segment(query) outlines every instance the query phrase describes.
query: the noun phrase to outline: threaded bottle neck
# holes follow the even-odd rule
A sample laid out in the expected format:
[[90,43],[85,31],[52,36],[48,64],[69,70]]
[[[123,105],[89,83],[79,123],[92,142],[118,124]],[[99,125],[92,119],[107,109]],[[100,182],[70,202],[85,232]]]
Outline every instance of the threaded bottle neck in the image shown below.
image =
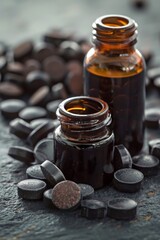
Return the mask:
[[59,106],[56,113],[61,125],[61,130],[62,134],[70,140],[76,142],[82,143],[87,142],[92,142],[103,139],[105,137],[110,135],[110,131],[108,126],[111,122],[111,115],[109,109],[108,104],[102,100],[95,98],[81,96],[79,97],[75,97],[69,98],[63,101]]
[[107,44],[111,45],[115,47],[123,47],[130,46],[134,45],[137,41],[137,33],[138,35],[137,28],[137,23],[132,19],[128,17],[120,15],[107,15],[99,18],[94,22],[92,26],[93,28],[92,35],[93,33],[93,43],[98,44],[98,42],[102,43],[103,44]]

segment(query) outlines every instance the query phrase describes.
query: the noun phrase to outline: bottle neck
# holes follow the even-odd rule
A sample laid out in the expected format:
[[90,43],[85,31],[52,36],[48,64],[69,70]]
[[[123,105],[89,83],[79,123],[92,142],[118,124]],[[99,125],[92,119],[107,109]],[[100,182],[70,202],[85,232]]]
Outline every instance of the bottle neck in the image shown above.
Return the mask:
[[110,136],[110,131],[109,126],[111,123],[111,116],[108,105],[107,103],[97,98],[85,97],[84,95],[79,97],[74,97],[64,100],[59,106],[56,113],[61,125],[61,132],[68,140],[81,143],[94,142]]
[[99,18],[94,22],[92,26],[93,28],[92,35],[93,33],[93,42],[98,48],[106,50],[121,51],[128,49],[133,50],[134,46],[137,41],[137,33],[138,35],[137,28],[137,23],[133,20],[132,19],[125,16],[117,15],[106,15],[108,16],[103,16]]

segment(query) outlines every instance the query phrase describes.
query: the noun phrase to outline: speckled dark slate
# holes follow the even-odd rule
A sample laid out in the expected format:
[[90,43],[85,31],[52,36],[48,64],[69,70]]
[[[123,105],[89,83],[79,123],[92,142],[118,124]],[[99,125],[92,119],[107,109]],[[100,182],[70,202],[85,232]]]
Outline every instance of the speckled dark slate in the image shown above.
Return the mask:
[[[61,240],[104,240],[108,239],[131,240],[160,240],[160,169],[158,175],[151,178],[145,178],[142,189],[137,193],[131,194],[120,193],[109,186],[96,192],[95,197],[106,202],[115,197],[128,197],[136,200],[138,204],[137,219],[130,221],[120,221],[112,220],[107,217],[101,220],[95,220],[91,221],[80,217],[80,211],[70,212],[65,213],[52,209],[47,209],[42,201],[26,201],[18,198],[16,184],[25,178],[25,170],[28,167],[21,163],[13,160],[7,155],[8,149],[11,145],[16,145],[21,144],[21,141],[8,134],[8,125],[4,122],[2,117],[0,117],[0,240],[48,240],[52,239]],[[64,6],[64,1],[60,0],[50,1],[49,0],[43,1],[34,2],[30,0],[17,2],[18,1],[0,1],[0,27],[1,39],[6,41],[15,43],[24,39],[32,37],[36,38],[47,29],[53,26],[60,26],[69,27],[68,29],[76,30],[80,34],[91,34],[91,24],[98,16],[111,13],[116,13],[125,14],[135,18],[139,25],[139,41],[140,45],[151,44],[156,51],[157,55],[160,53],[160,46],[159,33],[155,31],[159,29],[160,15],[159,11],[160,7],[160,3],[158,0],[148,1],[151,6],[150,10],[135,12],[131,8],[129,0],[123,0],[121,1],[113,0],[86,1],[77,1],[73,0]],[[146,139],[156,138],[160,136],[160,130],[154,130],[150,136],[146,132]],[[154,101],[148,104],[155,106]],[[158,104],[160,107],[160,99]],[[45,11],[45,18],[43,14]],[[13,20],[11,25],[11,19]]]

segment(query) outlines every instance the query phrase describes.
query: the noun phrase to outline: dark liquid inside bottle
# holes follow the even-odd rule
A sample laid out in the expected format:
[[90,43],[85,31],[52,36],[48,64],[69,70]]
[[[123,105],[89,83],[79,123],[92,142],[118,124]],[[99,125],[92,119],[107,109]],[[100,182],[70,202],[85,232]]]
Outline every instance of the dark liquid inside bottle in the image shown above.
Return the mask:
[[144,86],[145,84],[144,79],[145,81],[144,71],[142,71],[138,74],[121,78],[120,77],[116,78],[110,78],[96,75],[92,73],[85,69],[85,95],[101,98],[108,103],[112,114],[113,122],[113,128],[115,136],[115,140],[116,144],[124,144],[130,152],[132,156],[133,155],[137,154],[141,149],[143,145],[144,125],[144,103],[145,95]]
[[[55,136],[55,141],[54,148],[55,154],[56,164],[62,171],[67,179],[74,181],[78,183],[86,183],[92,185],[96,189],[103,187],[107,183],[108,183],[113,179],[110,177],[109,179],[106,175],[103,168],[107,163],[107,166],[112,166],[112,152],[114,139],[113,134],[108,138],[95,143],[87,144],[80,144],[69,141],[70,142],[63,141],[61,136],[59,138],[59,129],[56,129]],[[108,182],[104,180],[108,179]],[[112,174],[110,173],[109,177]]]

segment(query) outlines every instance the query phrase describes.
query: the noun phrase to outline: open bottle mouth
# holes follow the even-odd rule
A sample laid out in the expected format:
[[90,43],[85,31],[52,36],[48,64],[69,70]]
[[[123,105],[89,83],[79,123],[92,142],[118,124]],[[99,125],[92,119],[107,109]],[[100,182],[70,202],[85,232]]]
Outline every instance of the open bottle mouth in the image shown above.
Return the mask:
[[59,108],[58,108],[56,113],[59,120],[61,124],[61,128],[64,134],[68,136],[72,136],[72,138],[80,137],[84,139],[85,139],[87,135],[87,138],[93,138],[93,136],[98,136],[105,132],[106,130],[106,134],[108,132],[107,127],[111,122],[111,116],[108,105],[107,103],[100,99],[91,97],[83,96],[77,96],[79,97],[75,97],[69,98],[60,103]]
[[132,19],[128,17],[120,15],[107,15],[99,18],[94,22],[92,26],[93,28],[93,42],[96,39],[103,42],[113,44],[127,44],[129,43],[134,44],[136,43],[137,33],[137,23]]

